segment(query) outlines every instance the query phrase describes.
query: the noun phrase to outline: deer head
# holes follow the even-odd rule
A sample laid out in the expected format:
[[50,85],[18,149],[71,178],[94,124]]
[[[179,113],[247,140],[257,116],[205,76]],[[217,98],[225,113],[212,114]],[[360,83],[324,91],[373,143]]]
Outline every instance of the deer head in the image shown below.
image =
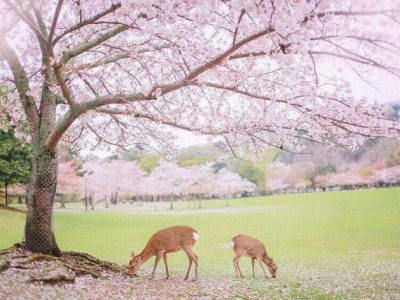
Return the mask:
[[137,276],[136,273],[140,267],[142,263],[141,262],[142,258],[141,255],[139,255],[135,256],[135,254],[132,250],[131,257],[131,258],[129,262],[129,274],[132,275]]
[[276,264],[274,263],[273,258],[268,259],[270,260],[267,259],[266,264],[273,278],[276,278],[276,273],[278,268]]

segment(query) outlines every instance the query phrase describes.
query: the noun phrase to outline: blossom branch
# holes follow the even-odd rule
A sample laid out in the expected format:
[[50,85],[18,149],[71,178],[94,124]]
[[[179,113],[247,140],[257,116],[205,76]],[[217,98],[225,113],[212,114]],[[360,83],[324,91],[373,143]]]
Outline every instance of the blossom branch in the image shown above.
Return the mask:
[[4,0],[10,8],[14,11],[17,16],[27,24],[29,28],[31,28],[42,42],[46,42],[46,38],[43,35],[41,31],[36,25],[34,21],[32,19],[28,12],[24,11],[21,11],[14,5],[8,0]]
[[399,78],[400,78],[400,74],[398,74],[398,70],[397,68],[393,68],[393,70],[390,68],[373,61],[365,59],[366,60],[359,59],[346,55],[331,52],[325,51],[309,51],[308,53],[312,55],[323,55],[335,57],[350,61],[352,61],[365,65],[371,65],[377,68],[379,68],[387,71],[393,75]]
[[240,14],[239,17],[235,30],[233,38],[233,40],[232,44],[235,44],[236,42],[237,35],[238,33],[239,25],[246,11],[244,10],[246,9],[242,9]]
[[63,4],[63,0],[59,0],[57,4],[53,19],[49,34],[48,41],[48,47],[52,47],[53,43],[53,39],[55,32],[57,23],[61,9]]
[[137,101],[150,100],[152,99],[140,93],[134,93],[132,94],[109,95],[98,97],[91,101],[81,104],[75,104],[64,116],[56,125],[54,129],[47,139],[46,144],[46,148],[50,150],[56,147],[58,142],[64,134],[76,119],[84,114],[88,111],[110,104],[126,104],[130,102]]
[[274,29],[270,27],[268,28],[250,36],[233,45],[228,49],[210,61],[199,67],[190,72],[186,78],[186,80],[191,80],[197,77],[201,74],[210,69],[221,63],[224,59],[229,59],[229,56],[245,45],[261,37],[269,34],[273,32],[275,30]]
[[121,7],[121,3],[115,3],[117,4],[112,4],[110,8],[96,15],[91,18],[77,24],[64,31],[63,33],[55,38],[54,39],[53,44],[56,44],[60,39],[66,35],[75,31],[87,25],[93,24],[95,22],[105,16],[115,11]]
[[126,25],[121,25],[121,26],[114,28],[116,29],[111,30],[106,33],[101,35],[93,40],[88,42],[83,42],[75,47],[75,48],[69,51],[66,51],[62,56],[59,62],[60,65],[66,64],[70,59],[75,57],[90,50],[91,49],[116,36],[121,33],[129,29],[130,28]]

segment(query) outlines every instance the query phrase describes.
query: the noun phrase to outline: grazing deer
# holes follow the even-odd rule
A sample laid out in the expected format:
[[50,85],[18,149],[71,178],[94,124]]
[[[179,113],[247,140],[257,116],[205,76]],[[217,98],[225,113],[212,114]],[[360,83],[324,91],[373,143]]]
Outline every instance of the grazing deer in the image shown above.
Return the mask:
[[189,259],[189,266],[186,275],[185,280],[188,279],[190,270],[193,262],[195,263],[195,280],[198,276],[198,258],[192,249],[199,237],[197,231],[190,227],[186,226],[174,226],[163,229],[151,236],[146,246],[141,253],[135,256],[134,252],[132,252],[132,257],[129,263],[129,273],[135,275],[139,268],[149,259],[154,256],[156,256],[155,263],[151,278],[153,278],[158,264],[161,258],[163,258],[166,268],[167,280],[170,276],[167,261],[167,253],[176,252],[182,249],[187,255]]
[[256,258],[258,261],[266,277],[268,277],[262,263],[264,262],[267,266],[273,278],[276,278],[277,265],[274,263],[272,258],[267,255],[266,249],[263,243],[257,239],[243,234],[239,234],[230,240],[230,244],[236,254],[233,260],[237,278],[238,277],[244,277],[240,269],[239,264],[239,260],[241,256],[245,255],[251,258],[253,273],[253,278],[255,277],[254,268],[254,262]]

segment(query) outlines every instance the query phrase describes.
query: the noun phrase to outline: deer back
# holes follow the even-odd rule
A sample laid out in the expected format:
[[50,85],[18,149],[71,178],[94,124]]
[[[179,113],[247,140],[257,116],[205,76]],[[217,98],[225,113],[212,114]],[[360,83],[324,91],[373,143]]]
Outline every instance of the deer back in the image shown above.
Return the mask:
[[238,253],[242,255],[245,255],[256,258],[257,257],[262,257],[266,256],[266,249],[263,243],[257,239],[247,235],[241,234],[238,235],[231,239],[231,245],[235,253]]
[[147,246],[152,247],[156,252],[163,249],[166,253],[179,251],[179,250],[187,248],[192,248],[195,244],[199,236],[196,230],[188,226],[173,226],[161,230],[155,233],[150,239]]

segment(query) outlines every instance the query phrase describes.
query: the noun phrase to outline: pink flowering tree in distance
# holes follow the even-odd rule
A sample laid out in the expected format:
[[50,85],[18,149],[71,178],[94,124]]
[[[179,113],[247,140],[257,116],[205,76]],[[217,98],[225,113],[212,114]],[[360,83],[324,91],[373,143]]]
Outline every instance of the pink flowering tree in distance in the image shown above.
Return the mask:
[[254,184],[250,182],[245,179],[241,178],[239,174],[232,172],[226,168],[222,168],[215,176],[215,181],[217,182],[215,192],[221,196],[225,198],[235,197],[235,194],[240,193],[245,191],[249,192],[253,192],[257,188]]
[[138,187],[143,180],[144,172],[137,166],[135,162],[128,162],[120,160],[114,160],[108,163],[91,162],[84,164],[82,168],[88,172],[87,181],[88,190],[95,195],[97,199],[104,198],[107,202],[106,198],[111,196],[111,194],[118,195],[122,197],[126,197],[134,195],[138,192],[139,188]]
[[76,162],[72,160],[72,161],[63,162],[59,164],[58,177],[57,188],[56,192],[60,195],[61,207],[65,207],[65,203],[67,195],[71,200],[71,197],[76,196],[82,196],[84,193],[84,184],[83,186],[84,179],[76,174]]
[[181,178],[180,177],[179,167],[175,164],[170,162],[161,162],[159,166],[154,169],[149,176],[149,181],[155,182],[152,186],[156,187],[152,192],[153,194],[158,195],[169,195],[173,194],[177,191],[176,188]]
[[51,226],[52,210],[57,179],[57,147],[64,142],[75,148],[93,148],[110,144],[124,149],[134,144],[148,145],[160,151],[175,149],[173,127],[197,133],[223,137],[237,157],[248,151],[258,152],[269,145],[295,152],[302,152],[302,140],[311,139],[321,143],[356,148],[368,137],[398,135],[399,124],[384,118],[381,105],[354,98],[349,83],[337,76],[326,65],[332,61],[337,66],[345,66],[357,76],[366,79],[376,68],[392,76],[399,75],[400,21],[400,1],[353,0],[277,1],[192,0],[132,1],[103,0],[83,1],[59,0],[0,0],[0,82],[7,84],[9,93],[0,99],[0,121],[11,117],[11,125],[17,125],[32,143],[33,159],[33,174],[28,197],[28,210],[25,229],[25,247],[35,252],[61,254]]

